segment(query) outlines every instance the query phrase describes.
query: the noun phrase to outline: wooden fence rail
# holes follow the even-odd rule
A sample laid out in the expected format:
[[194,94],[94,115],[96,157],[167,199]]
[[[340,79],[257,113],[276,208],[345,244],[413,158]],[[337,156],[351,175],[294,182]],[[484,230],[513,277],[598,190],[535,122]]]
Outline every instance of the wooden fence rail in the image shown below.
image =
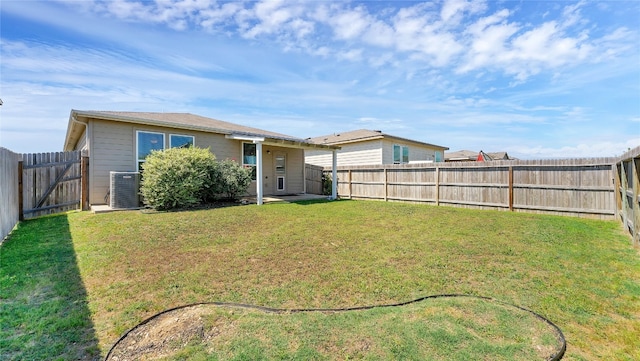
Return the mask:
[[309,164],[305,164],[305,192],[311,194],[322,194],[323,190],[322,179],[323,171],[323,167]]
[[82,157],[80,151],[66,152],[23,154],[19,167],[19,185],[22,196],[19,206],[22,219],[27,219],[49,214],[62,212],[79,208],[82,200]]
[[613,219],[615,215],[615,203],[612,166],[612,158],[604,159],[536,161],[512,161],[397,165],[338,167],[338,194],[343,197],[355,199],[375,199],[389,201],[423,202],[438,205],[445,204],[470,208],[493,209],[592,217],[604,219]]
[[616,206],[615,209],[616,216],[631,234],[635,244],[640,246],[640,146],[621,156],[612,167],[615,175],[614,181]]
[[[631,233],[635,244],[640,245],[640,146],[619,157],[613,158],[477,162],[363,166],[338,166],[338,193],[342,198],[416,202],[439,205],[443,204],[469,208],[493,209],[607,219],[619,219]],[[324,172],[329,172],[331,168],[325,168]]]

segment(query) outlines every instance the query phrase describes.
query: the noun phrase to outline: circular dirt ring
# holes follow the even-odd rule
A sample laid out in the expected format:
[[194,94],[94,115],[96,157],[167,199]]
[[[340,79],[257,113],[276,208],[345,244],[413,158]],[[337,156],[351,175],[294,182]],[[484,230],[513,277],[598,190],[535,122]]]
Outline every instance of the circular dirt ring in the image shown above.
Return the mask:
[[414,359],[428,358],[443,359],[482,354],[483,359],[561,360],[566,350],[566,341],[560,328],[544,317],[530,310],[486,297],[465,295],[434,295],[396,304],[330,309],[278,309],[242,304],[213,302],[192,304],[169,309],[150,317],[123,334],[106,355],[105,360],[116,361],[183,357],[196,354],[216,354],[219,360],[242,356],[246,359],[252,359],[251,352],[263,359],[276,358],[315,359],[387,359],[400,358],[398,351]]

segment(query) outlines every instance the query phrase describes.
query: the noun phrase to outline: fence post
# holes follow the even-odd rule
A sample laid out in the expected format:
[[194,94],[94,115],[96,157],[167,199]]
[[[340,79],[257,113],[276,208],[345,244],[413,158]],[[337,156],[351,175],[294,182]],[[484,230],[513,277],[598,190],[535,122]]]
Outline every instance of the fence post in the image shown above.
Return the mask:
[[640,244],[640,181],[640,158],[632,158],[631,163],[632,181],[633,205],[632,207],[633,211],[632,213],[634,218],[633,221],[634,228],[633,233],[633,237],[634,243]]
[[89,156],[82,156],[81,159],[81,210],[84,211],[89,210],[89,182],[88,178],[89,174]]
[[629,219],[628,219],[630,211],[630,206],[628,202],[627,192],[628,188],[627,176],[625,168],[625,161],[623,160],[620,167],[621,171],[620,175],[621,179],[621,183],[622,213],[622,221],[625,228],[629,229]]
[[514,196],[513,187],[513,166],[509,166],[508,169],[508,206],[510,211],[513,211]]
[[440,167],[436,167],[435,172],[435,196],[436,206],[439,206],[439,199],[440,179]]
[[384,201],[387,201],[388,199],[388,174],[387,169],[388,168],[384,167]]
[[352,199],[352,171],[350,168],[348,171],[348,187],[349,199]]
[[24,213],[23,196],[24,198],[23,191],[23,162],[21,159],[18,163],[18,194],[19,192],[18,199],[18,209],[19,221],[24,221]]
[[615,207],[615,216],[616,220],[620,221],[622,216],[621,212],[622,210],[621,186],[621,172],[618,168],[618,163],[614,163],[612,166],[613,175],[614,177],[613,181],[614,185]]

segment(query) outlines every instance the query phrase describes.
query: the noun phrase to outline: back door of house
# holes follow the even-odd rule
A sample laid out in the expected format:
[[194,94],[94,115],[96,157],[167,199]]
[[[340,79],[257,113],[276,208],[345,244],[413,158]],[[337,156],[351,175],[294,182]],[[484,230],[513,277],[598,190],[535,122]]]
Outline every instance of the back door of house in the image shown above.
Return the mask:
[[274,161],[276,180],[276,193],[282,193],[286,192],[286,157],[284,153],[279,153],[275,155],[275,163]]

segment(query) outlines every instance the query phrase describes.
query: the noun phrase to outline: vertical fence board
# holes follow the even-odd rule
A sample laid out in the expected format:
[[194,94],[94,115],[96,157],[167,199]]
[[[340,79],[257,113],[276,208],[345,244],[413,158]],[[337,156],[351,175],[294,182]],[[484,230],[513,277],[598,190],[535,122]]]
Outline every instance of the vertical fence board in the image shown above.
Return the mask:
[[79,151],[65,152],[23,154],[23,194],[22,198],[23,204],[23,214],[25,219],[77,209],[80,204],[82,175],[81,170],[81,155]]
[[[305,178],[306,186],[305,191],[309,194],[323,194],[323,186],[322,181],[323,167],[313,165],[309,164],[305,164]],[[88,157],[83,157],[83,159],[87,158]]]
[[19,175],[18,170],[20,159],[20,155],[5,148],[0,148],[0,244],[19,221],[20,216],[19,209]]
[[340,195],[355,199],[369,199],[418,202],[449,205],[470,208],[509,210],[520,212],[542,213],[608,219],[616,218],[616,200],[612,166],[617,158],[590,158],[586,159],[444,163],[436,163],[429,165],[411,165],[347,166],[338,167],[338,191]]

